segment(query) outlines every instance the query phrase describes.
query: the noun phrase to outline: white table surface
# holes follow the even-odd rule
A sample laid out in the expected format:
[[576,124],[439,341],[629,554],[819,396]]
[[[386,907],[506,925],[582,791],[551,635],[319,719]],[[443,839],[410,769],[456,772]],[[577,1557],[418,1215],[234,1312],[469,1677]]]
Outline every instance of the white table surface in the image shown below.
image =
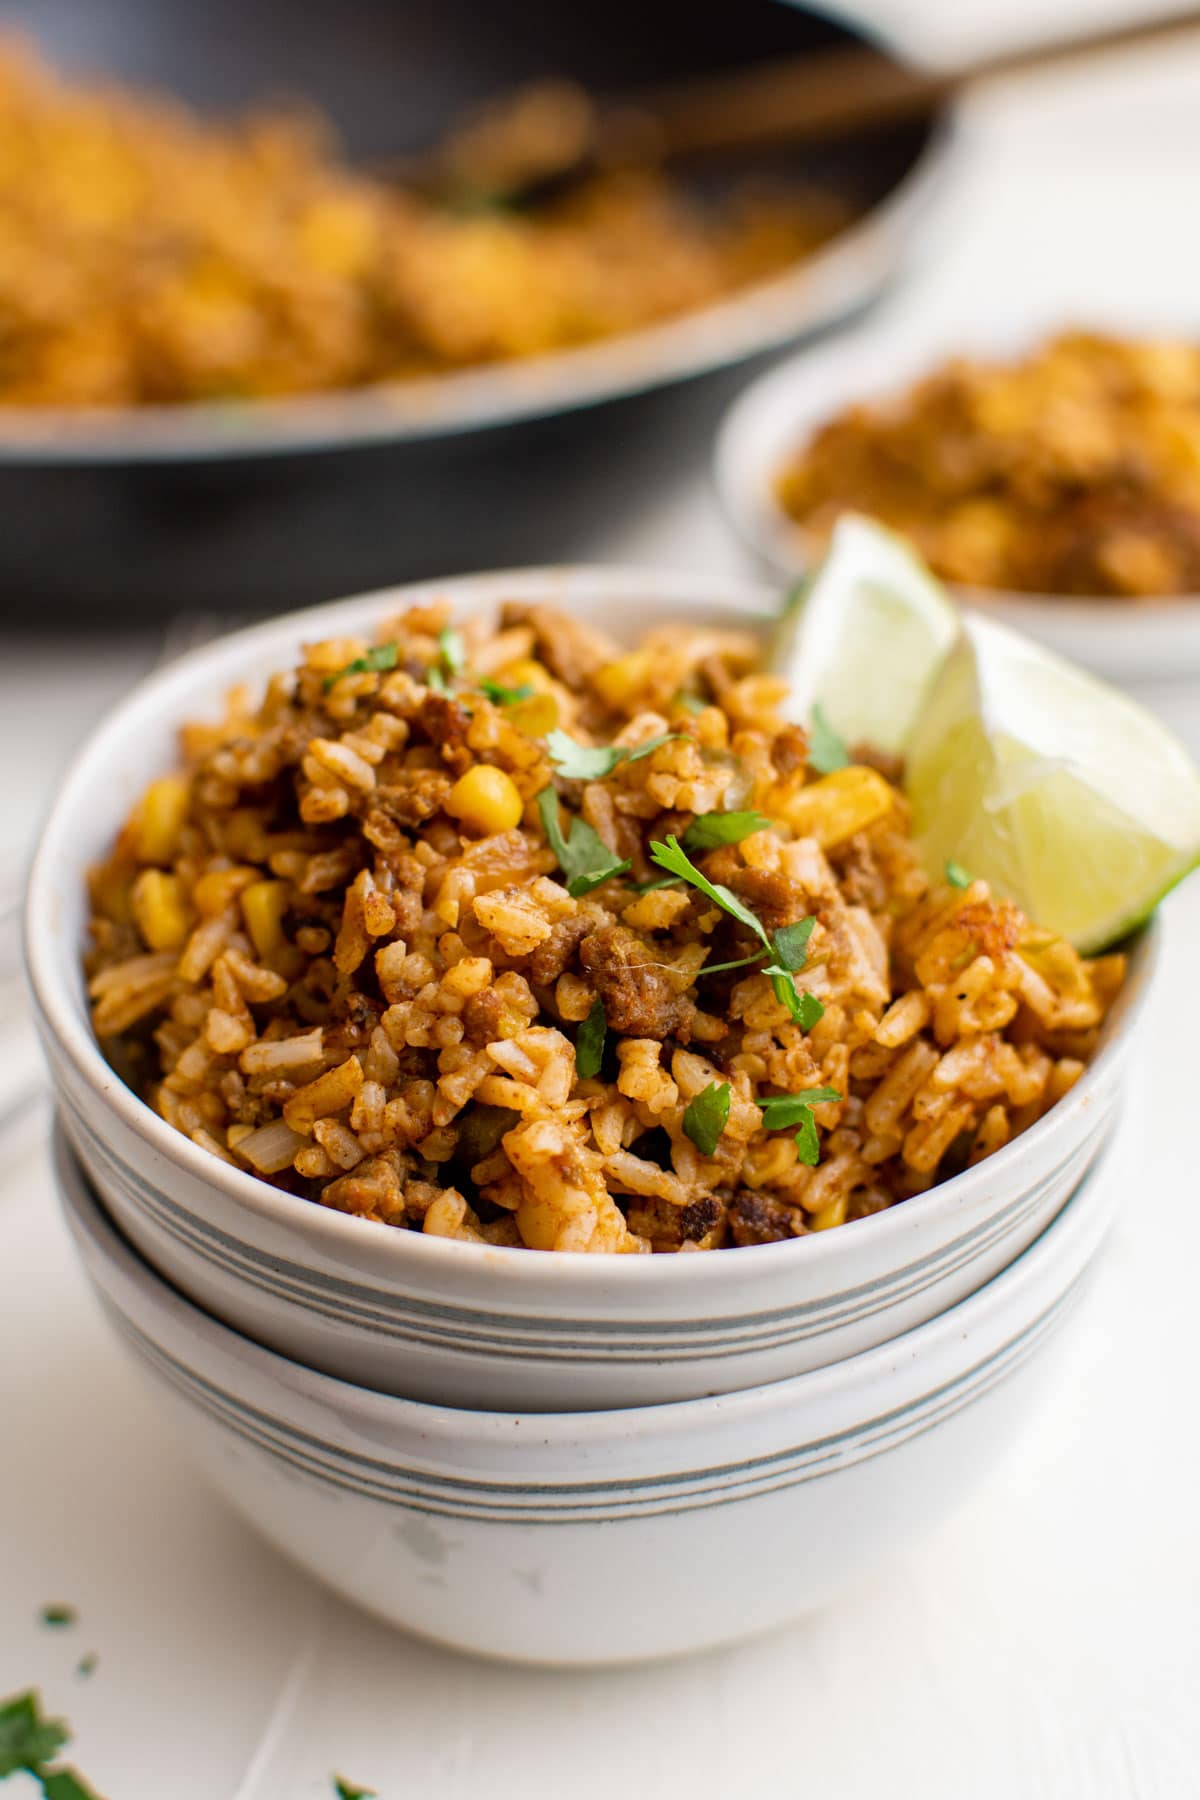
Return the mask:
[[[1165,970],[1142,1043],[1130,1187],[1112,1249],[1074,1326],[1066,1367],[1021,1446],[971,1505],[922,1548],[827,1614],[745,1647],[651,1670],[561,1676],[484,1666],[403,1638],[319,1592],[195,1484],[89,1299],[54,1211],[41,1111],[5,1140],[0,1210],[0,1697],[34,1683],[75,1728],[74,1758],[109,1800],[301,1800],[330,1795],[333,1769],[393,1800],[730,1800],[1191,1800],[1200,1790],[1200,1328],[1193,1296],[1200,1259],[1194,997],[1200,990],[1200,877],[1168,904]],[[889,307],[888,326],[949,341],[982,317],[1195,319],[1200,273],[1195,174],[1200,165],[1200,55],[1174,52],[979,102],[970,115],[962,177],[924,267]],[[0,748],[35,743],[0,810],[0,846],[20,857],[75,737],[159,652],[154,642],[54,644],[9,636],[0,648]],[[693,459],[621,531],[579,546],[581,555],[717,569],[742,567]],[[946,54],[981,38],[990,18],[1009,35],[1050,22],[1035,9],[894,0],[875,11]],[[56,1600],[79,1609],[75,1627],[50,1631],[37,1614]],[[1181,722],[1195,715],[1196,695],[1181,687],[1156,697]],[[45,717],[43,682],[54,681],[54,726]],[[85,1653],[99,1658],[90,1678],[76,1672]],[[1099,10],[1075,4],[1052,22]]]

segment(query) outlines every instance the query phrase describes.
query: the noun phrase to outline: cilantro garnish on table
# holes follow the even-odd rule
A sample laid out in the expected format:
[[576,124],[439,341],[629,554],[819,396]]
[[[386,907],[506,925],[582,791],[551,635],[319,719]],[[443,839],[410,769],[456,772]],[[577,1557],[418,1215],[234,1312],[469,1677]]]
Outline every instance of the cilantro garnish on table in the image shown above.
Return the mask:
[[48,1627],[55,1628],[69,1627],[77,1623],[78,1615],[74,1607],[61,1603],[52,1603],[43,1607],[39,1615],[41,1622]]
[[556,769],[567,779],[585,781],[602,780],[623,764],[639,760],[682,735],[678,733],[664,733],[633,746],[589,746],[581,744],[560,729],[554,728],[546,736],[547,750]]
[[845,741],[830,726],[821,706],[817,704],[812,709],[808,756],[809,764],[821,774],[828,774],[849,765],[850,759]]
[[713,1083],[708,1084],[686,1107],[682,1121],[682,1129],[704,1157],[711,1157],[728,1121],[731,1101],[730,1083]]
[[333,1790],[338,1800],[376,1800],[377,1791],[366,1787],[359,1786],[347,1781],[344,1777],[336,1774],[332,1776]]
[[763,949],[739,963],[710,965],[699,973],[713,973],[758,962],[764,954],[774,959],[761,970],[770,977],[775,995],[787,1008],[792,1019],[807,1031],[823,1016],[824,1008],[813,994],[797,989],[794,977],[806,959],[808,939],[816,922],[809,918],[770,934],[755,913],[724,884],[711,882],[690,859],[673,834],[664,842],[654,841],[649,848],[652,862],[691,884],[758,937]]
[[841,1100],[841,1092],[831,1087],[803,1089],[794,1094],[772,1096],[755,1102],[763,1111],[763,1125],[765,1130],[777,1130],[797,1127],[795,1138],[799,1159],[810,1167],[815,1167],[819,1160],[819,1148],[813,1106]]
[[98,1796],[72,1768],[58,1764],[56,1760],[69,1740],[70,1733],[63,1721],[44,1717],[40,1697],[33,1689],[0,1702],[0,1780],[22,1771],[39,1781],[47,1800],[100,1800]]
[[398,646],[395,641],[370,648],[362,657],[356,658],[340,669],[326,676],[322,688],[327,692],[345,676],[360,673],[383,673],[396,669],[398,660]]
[[579,816],[572,817],[567,837],[563,837],[559,815],[559,799],[555,789],[550,785],[536,796],[536,802],[548,842],[565,876],[568,893],[576,898],[586,894],[611,877],[630,869],[630,860],[617,858],[591,826]]

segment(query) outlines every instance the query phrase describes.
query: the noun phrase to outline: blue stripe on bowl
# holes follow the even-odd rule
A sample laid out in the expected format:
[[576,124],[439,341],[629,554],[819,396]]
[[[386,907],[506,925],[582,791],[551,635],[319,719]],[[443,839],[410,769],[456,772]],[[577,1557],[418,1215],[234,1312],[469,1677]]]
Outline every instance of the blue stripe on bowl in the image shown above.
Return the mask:
[[1011,1377],[1057,1327],[1079,1300],[1089,1271],[1085,1268],[1066,1291],[1003,1347],[918,1399],[840,1433],[756,1458],[669,1475],[586,1482],[529,1484],[473,1481],[405,1469],[329,1445],[264,1414],[192,1371],[149,1339],[108,1301],[105,1308],[135,1354],[191,1406],[273,1461],[327,1489],[449,1519],[525,1525],[560,1525],[682,1513],[788,1489],[880,1455],[937,1427]]
[[1107,1142],[1107,1115],[1098,1116],[1092,1135],[1079,1144],[1030,1191],[969,1232],[889,1274],[831,1296],[736,1319],[681,1321],[621,1322],[619,1328],[599,1321],[592,1329],[596,1341],[577,1335],[590,1329],[585,1321],[488,1313],[381,1292],[271,1256],[237,1240],[171,1201],[105,1144],[69,1101],[65,1110],[94,1157],[150,1221],[194,1255],[271,1297],[287,1299],[337,1324],[352,1325],[394,1342],[496,1359],[635,1364],[652,1357],[656,1362],[681,1363],[785,1348],[873,1316],[956,1273],[1022,1227],[1042,1205],[1048,1191],[1065,1176],[1072,1184],[1062,1195],[1064,1204]]

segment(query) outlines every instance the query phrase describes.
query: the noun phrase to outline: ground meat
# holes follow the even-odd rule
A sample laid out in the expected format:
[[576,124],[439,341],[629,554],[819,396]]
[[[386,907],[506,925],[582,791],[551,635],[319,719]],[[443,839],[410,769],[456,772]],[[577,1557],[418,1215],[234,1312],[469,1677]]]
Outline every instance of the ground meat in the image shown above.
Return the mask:
[[466,741],[471,719],[469,711],[459,700],[447,694],[428,692],[422,701],[418,716],[419,724],[429,739],[440,751],[443,761],[458,775],[471,766],[473,758]]
[[394,1157],[384,1154],[362,1162],[350,1173],[330,1183],[322,1192],[322,1202],[346,1213],[384,1223],[404,1224],[405,1198],[403,1185]]
[[465,1033],[471,1043],[480,1047],[499,1040],[501,1020],[505,1012],[504,998],[492,986],[470,997],[464,1004],[462,1016]]
[[502,626],[529,625],[534,629],[536,654],[557,678],[572,688],[583,689],[598,667],[613,660],[620,653],[611,641],[587,629],[576,620],[552,608],[509,602],[502,608]]
[[449,776],[438,770],[416,768],[400,770],[386,786],[377,786],[372,796],[374,809],[404,827],[415,828],[434,815],[441,807],[452,784]]
[[729,1226],[734,1243],[739,1246],[779,1241],[807,1234],[809,1229],[801,1210],[787,1205],[782,1201],[751,1189],[743,1188],[736,1193],[729,1207]]
[[664,1039],[679,1031],[692,1008],[685,997],[678,994],[665,969],[653,966],[658,952],[625,926],[611,925],[589,933],[580,944],[580,962],[603,998],[608,1029],[625,1036]]
[[809,910],[803,890],[786,875],[778,871],[739,868],[727,878],[727,884],[750,908],[759,918],[769,933],[803,919]]
[[632,1232],[648,1238],[656,1245],[677,1247],[684,1242],[694,1242],[706,1248],[716,1247],[724,1239],[728,1196],[714,1192],[681,1208],[662,1198],[640,1197],[630,1203],[626,1219]]
[[530,982],[535,985],[547,985],[557,980],[566,968],[580,942],[593,927],[595,921],[584,912],[560,920],[553,926],[550,937],[537,947],[531,955],[525,971]]
[[773,740],[771,747],[771,760],[775,769],[781,777],[789,776],[806,767],[809,753],[809,745],[807,733],[800,726],[792,724],[784,727]]

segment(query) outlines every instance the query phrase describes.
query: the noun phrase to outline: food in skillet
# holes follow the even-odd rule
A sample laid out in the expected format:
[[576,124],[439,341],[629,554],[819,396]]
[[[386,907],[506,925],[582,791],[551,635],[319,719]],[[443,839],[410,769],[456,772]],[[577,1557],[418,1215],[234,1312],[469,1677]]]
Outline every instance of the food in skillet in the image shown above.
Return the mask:
[[1200,345],[1172,340],[1131,340],[1076,331],[1056,337],[1013,362],[951,359],[899,396],[854,404],[824,424],[777,475],[778,499],[791,518],[823,540],[843,511],[866,512],[905,534],[941,578],[967,586],[1058,595],[1138,599],[1200,592]]
[[234,692],[225,719],[183,727],[181,768],[154,777],[107,860],[93,872],[89,971],[94,1027],[110,1058],[165,1119],[210,1153],[306,1198],[381,1224],[492,1244],[575,1251],[689,1251],[799,1237],[892,1206],[1006,1144],[1064,1095],[1082,1071],[1125,970],[1122,954],[1085,958],[953,862],[933,881],[918,858],[896,758],[849,752],[821,719],[812,734],[782,714],[789,683],[765,671],[756,633],[669,625],[622,649],[561,612],[513,600],[493,624],[478,617],[456,630],[446,606],[417,606],[365,637],[311,644],[258,695]]
[[793,265],[845,223],[849,209],[833,194],[740,181],[708,203],[652,164],[596,175],[534,210],[508,210],[469,182],[470,170],[503,170],[536,124],[541,137],[573,128],[569,94],[553,83],[498,131],[475,126],[443,159],[456,174],[454,207],[351,168],[340,156],[328,125],[312,111],[262,112],[236,124],[205,121],[172,100],[107,85],[66,82],[20,44],[0,39],[0,405],[94,407],[258,398],[361,387],[569,348],[684,314]]

